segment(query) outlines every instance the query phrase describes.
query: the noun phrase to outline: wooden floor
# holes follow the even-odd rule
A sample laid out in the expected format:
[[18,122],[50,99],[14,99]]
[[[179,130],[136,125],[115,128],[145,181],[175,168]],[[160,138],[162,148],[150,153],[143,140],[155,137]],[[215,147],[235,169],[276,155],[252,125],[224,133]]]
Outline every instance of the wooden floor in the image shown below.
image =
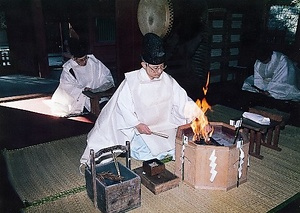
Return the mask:
[[[93,123],[87,123],[49,116],[26,111],[3,107],[0,107],[0,149],[15,149],[68,137],[88,133],[93,126]],[[258,105],[272,108],[276,108],[283,111],[291,113],[291,118],[289,123],[296,126],[300,126],[299,118],[300,116],[300,112],[299,103],[280,101],[241,91],[239,86],[234,84],[227,83],[225,84],[219,84],[211,85],[207,95],[207,99],[210,105],[220,104],[244,111],[248,111],[248,107]],[[0,212],[15,212],[22,207],[22,203],[11,187],[7,177],[7,173],[4,161],[1,157],[0,162]],[[94,121],[95,117],[88,115],[89,119]]]

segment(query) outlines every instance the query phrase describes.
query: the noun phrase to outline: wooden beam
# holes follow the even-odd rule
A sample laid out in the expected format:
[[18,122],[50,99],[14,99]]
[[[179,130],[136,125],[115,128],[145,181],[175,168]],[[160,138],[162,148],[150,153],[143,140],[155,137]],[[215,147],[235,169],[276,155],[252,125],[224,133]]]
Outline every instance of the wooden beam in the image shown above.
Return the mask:
[[45,77],[49,76],[50,72],[48,58],[46,42],[46,34],[44,24],[44,16],[43,16],[41,0],[31,0],[32,17],[34,29],[35,40],[35,52],[37,60],[38,66],[37,65],[39,76],[41,77]]

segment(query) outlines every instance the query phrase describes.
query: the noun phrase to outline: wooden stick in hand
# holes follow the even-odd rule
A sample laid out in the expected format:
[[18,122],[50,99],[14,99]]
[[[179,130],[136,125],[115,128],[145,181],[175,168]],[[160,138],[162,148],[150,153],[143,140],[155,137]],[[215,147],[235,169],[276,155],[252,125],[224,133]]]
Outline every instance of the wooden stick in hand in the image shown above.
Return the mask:
[[169,136],[163,133],[155,132],[153,132],[151,133],[157,136],[163,137],[164,138],[168,138]]

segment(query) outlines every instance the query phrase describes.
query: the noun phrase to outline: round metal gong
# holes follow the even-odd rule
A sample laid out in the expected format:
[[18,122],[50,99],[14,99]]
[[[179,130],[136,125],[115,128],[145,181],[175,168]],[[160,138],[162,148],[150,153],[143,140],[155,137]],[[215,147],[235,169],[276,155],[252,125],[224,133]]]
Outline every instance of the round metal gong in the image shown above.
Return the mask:
[[143,35],[147,33],[154,33],[161,37],[164,37],[171,31],[173,22],[173,9],[172,5],[171,0],[140,0],[138,7],[137,16],[139,27]]

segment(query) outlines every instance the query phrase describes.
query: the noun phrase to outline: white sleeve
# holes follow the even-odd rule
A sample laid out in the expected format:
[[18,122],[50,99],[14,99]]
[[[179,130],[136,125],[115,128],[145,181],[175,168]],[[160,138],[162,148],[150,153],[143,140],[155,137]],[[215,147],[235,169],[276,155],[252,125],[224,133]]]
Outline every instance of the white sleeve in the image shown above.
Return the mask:
[[140,123],[135,113],[135,110],[131,93],[128,85],[125,78],[125,82],[123,87],[119,94],[118,100],[117,103],[117,109],[116,109],[118,117],[118,126],[123,129],[124,128],[132,128],[139,124]]
[[185,107],[189,100],[190,101],[191,101],[186,92],[174,79],[173,81],[173,101],[172,114],[171,118],[175,120],[172,122],[175,122],[177,124],[181,125],[184,123],[186,123],[186,119],[187,119],[184,114]]
[[78,83],[74,76],[73,77],[71,73],[67,73],[69,72],[68,68],[64,68],[64,69],[61,75],[60,81],[60,85],[62,89],[66,92],[72,97],[76,100],[77,99],[78,99],[81,94],[82,96],[82,92],[84,88],[84,87]]
[[264,82],[264,80],[260,72],[261,72],[260,68],[262,64],[262,63],[257,60],[254,65],[254,85],[259,88],[263,90],[266,90],[265,86],[266,88],[266,86]]
[[98,60],[99,65],[102,75],[102,76],[105,80],[105,84],[109,84],[113,87],[115,86],[113,77],[110,71],[102,62]]

